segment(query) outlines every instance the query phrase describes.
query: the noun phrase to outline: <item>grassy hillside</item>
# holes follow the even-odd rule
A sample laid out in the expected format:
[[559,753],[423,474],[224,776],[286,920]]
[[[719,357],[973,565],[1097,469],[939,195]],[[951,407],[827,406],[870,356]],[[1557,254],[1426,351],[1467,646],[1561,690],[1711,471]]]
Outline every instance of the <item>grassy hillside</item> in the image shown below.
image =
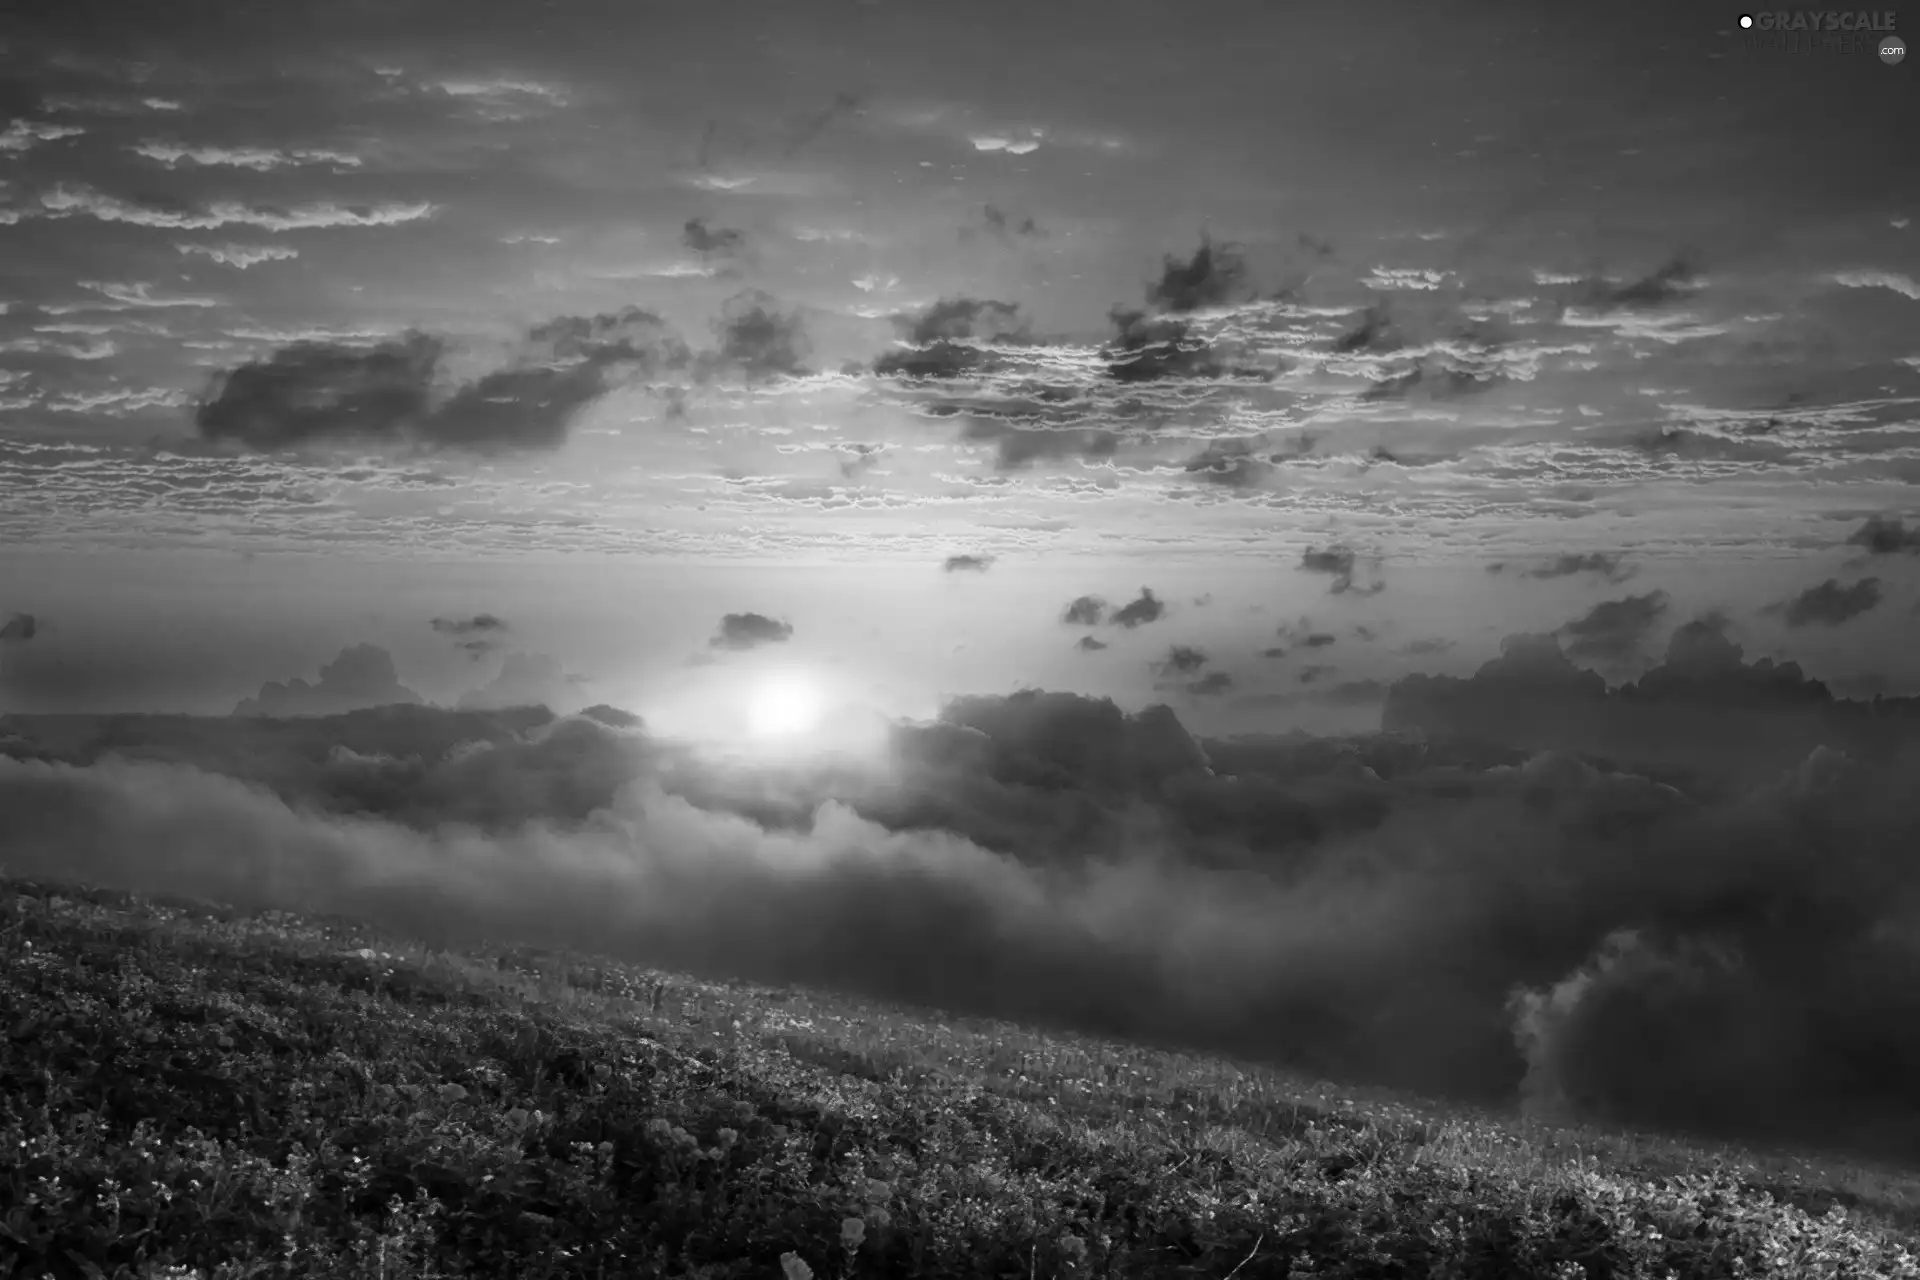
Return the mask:
[[1264,1069],[907,1010],[820,993],[715,984],[584,957],[513,950],[440,953],[342,921],[235,911],[20,881],[0,881],[0,1152],[0,1241],[0,1277],[291,1276],[902,1276],[1571,1277],[1920,1276],[1899,1241],[1920,1238],[1920,1177],[1789,1156],[1722,1151],[1435,1109],[1377,1092],[1340,1091]]

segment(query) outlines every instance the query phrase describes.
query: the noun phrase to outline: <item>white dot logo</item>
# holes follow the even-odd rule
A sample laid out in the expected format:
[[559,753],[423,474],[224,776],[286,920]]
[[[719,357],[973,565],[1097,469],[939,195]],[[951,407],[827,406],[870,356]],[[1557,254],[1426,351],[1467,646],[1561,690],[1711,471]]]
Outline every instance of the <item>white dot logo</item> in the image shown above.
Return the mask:
[[1738,20],[1739,26],[1743,29],[1751,29],[1754,25],[1754,19],[1752,15],[1741,15]]
[[1882,61],[1890,66],[1899,64],[1906,55],[1906,47],[1904,42],[1898,35],[1889,35],[1882,38],[1879,43],[1879,55]]

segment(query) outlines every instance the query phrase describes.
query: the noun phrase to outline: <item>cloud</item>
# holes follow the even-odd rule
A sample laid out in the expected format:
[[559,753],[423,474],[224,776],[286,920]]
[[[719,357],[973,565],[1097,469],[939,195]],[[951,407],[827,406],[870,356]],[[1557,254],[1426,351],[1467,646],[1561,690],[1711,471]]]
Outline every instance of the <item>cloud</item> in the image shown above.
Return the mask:
[[455,638],[455,646],[477,661],[500,645],[499,637],[509,629],[505,621],[492,614],[483,613],[461,618],[434,617],[430,624],[434,631]]
[[[1354,576],[1358,561],[1357,553],[1350,547],[1343,544],[1332,544],[1324,548],[1310,547],[1303,552],[1297,568],[1301,571],[1325,575],[1331,578],[1329,594],[1344,594],[1355,589]],[[1359,594],[1376,594],[1385,588],[1385,583],[1377,582],[1370,587],[1359,589]]]
[[1063,622],[1070,625],[1092,626],[1101,623],[1108,605],[1104,600],[1096,596],[1084,595],[1070,602],[1061,618]]
[[441,339],[417,332],[366,347],[319,341],[298,342],[228,372],[196,412],[196,423],[203,437],[267,450],[338,441],[409,443],[433,448],[498,449],[552,449],[564,444],[575,416],[616,385],[616,376],[679,367],[688,361],[685,345],[660,318],[637,308],[588,317],[563,317],[529,330],[522,341],[516,362],[443,392],[440,375],[447,348]]
[[275,232],[324,228],[364,228],[393,226],[430,218],[437,210],[428,202],[355,205],[316,203],[277,208],[256,208],[232,201],[219,201],[198,210],[180,206],[163,208],[129,202],[83,186],[61,185],[41,195],[39,204],[53,217],[86,216],[101,221],[184,230],[209,230],[231,225],[252,227]]
[[172,168],[188,163],[208,167],[236,167],[262,172],[305,165],[327,164],[340,168],[358,168],[363,163],[358,156],[338,151],[322,149],[228,148],[212,146],[191,147],[167,142],[147,141],[126,148],[137,154]]
[[1270,461],[1257,455],[1255,441],[1251,439],[1209,441],[1201,452],[1183,464],[1184,471],[1209,483],[1230,488],[1245,488],[1256,484],[1273,474],[1275,467]]
[[11,615],[5,624],[0,626],[0,641],[18,643],[32,640],[38,632],[39,626],[35,615],[24,613],[16,613]]
[[1120,382],[1146,382],[1162,380],[1217,377],[1225,371],[1207,339],[1195,336],[1194,326],[1183,318],[1152,315],[1144,311],[1115,308],[1108,315],[1118,334],[1108,354],[1106,368],[1109,376]]
[[87,131],[77,126],[65,125],[14,118],[4,130],[0,130],[0,153],[19,155],[46,143],[83,135]]
[[1920,553],[1920,527],[1908,529],[1900,518],[1875,515],[1867,518],[1860,528],[1846,539],[1847,545],[1864,547],[1871,555],[1883,555],[1901,552]]
[[1110,647],[1107,643],[1099,640],[1091,635],[1080,637],[1076,644],[1076,648],[1084,652],[1095,652],[1104,650]]
[[794,630],[790,623],[750,612],[724,615],[716,634],[709,642],[710,647],[718,649],[747,650],[771,643],[784,643],[792,637]]
[[564,947],[695,972],[851,990],[867,996],[1277,1063],[1323,1077],[1624,1124],[1676,1123],[1725,1135],[1868,1149],[1920,1101],[1910,1062],[1920,1054],[1920,965],[1912,946],[1920,804],[1896,770],[1821,751],[1734,793],[1692,792],[1565,754],[1401,738],[1196,740],[1166,706],[1127,714],[1105,700],[1031,691],[951,702],[931,722],[897,725],[872,770],[805,761],[751,767],[702,757],[619,716],[388,709],[308,722],[103,718],[83,758],[43,745],[0,755],[0,860],[17,875],[358,917],[444,946],[479,940]]
[[1222,671],[1213,671],[1197,680],[1187,683],[1183,687],[1188,694],[1195,696],[1217,696],[1230,691],[1234,686],[1233,678],[1229,673]]
[[1248,274],[1244,257],[1236,245],[1216,243],[1204,236],[1192,256],[1183,260],[1170,255],[1164,257],[1161,275],[1146,291],[1146,301],[1151,308],[1167,313],[1184,313],[1223,305],[1240,297],[1247,287]]
[[1394,319],[1392,308],[1384,299],[1362,310],[1354,326],[1335,340],[1333,349],[1339,354],[1376,353],[1397,350],[1408,345],[1408,340],[1403,336]]
[[1165,256],[1160,277],[1145,289],[1145,310],[1115,306],[1108,315],[1117,335],[1108,352],[1107,373],[1122,383],[1218,377],[1225,369],[1209,341],[1197,333],[1187,314],[1240,299],[1246,292],[1247,270],[1239,248],[1204,239],[1189,260]]
[[299,251],[289,246],[246,246],[233,244],[213,245],[183,243],[174,245],[177,252],[189,256],[203,256],[217,263],[243,270],[268,262],[293,260],[299,257]]
[[1595,277],[1583,281],[1571,297],[1575,304],[1597,309],[1641,309],[1661,306],[1687,294],[1697,284],[1699,269],[1692,255],[1681,252],[1645,276],[1620,285]]
[[1157,621],[1164,616],[1166,605],[1148,588],[1143,587],[1138,597],[1114,611],[1108,623],[1130,629]]
[[391,653],[379,646],[364,643],[343,649],[333,661],[322,667],[314,684],[298,677],[287,682],[267,682],[255,697],[242,699],[233,710],[234,716],[326,716],[357,709],[399,704],[420,705],[425,699],[400,683]]
[[154,295],[151,284],[143,282],[120,283],[114,282],[80,281],[81,287],[97,293],[125,307],[146,309],[187,308],[210,308],[220,305],[220,300],[212,297],[184,295]]
[[989,568],[994,561],[994,557],[988,555],[966,554],[948,556],[943,564],[943,571],[949,573],[965,571],[982,572]]
[[1809,587],[1790,599],[1767,606],[1765,612],[1782,614],[1787,625],[1796,628],[1815,623],[1831,626],[1839,626],[1877,606],[1882,600],[1881,580],[1876,577],[1866,577],[1844,587],[1838,580],[1831,578],[1816,586]]
[[1525,571],[1524,576],[1537,579],[1547,579],[1585,574],[1592,574],[1617,582],[1631,576],[1635,571],[1632,566],[1623,565],[1620,554],[1601,552],[1566,553]]
[[1002,242],[1010,244],[1025,240],[1044,239],[1048,233],[1032,216],[1015,216],[990,203],[983,206],[981,213],[981,225],[978,229],[972,226],[963,227],[960,233],[962,241],[970,240],[983,232]]
[[1638,654],[1652,629],[1667,611],[1669,600],[1666,592],[1657,589],[1641,595],[1632,595],[1595,605],[1587,614],[1563,625],[1559,632],[1571,638],[1567,652],[1574,657],[1592,657],[1612,661],[1624,661]]
[[480,633],[502,632],[508,629],[508,623],[496,616],[485,612],[462,618],[451,618],[437,617],[431,620],[430,626],[434,631],[449,635],[462,636]]
[[940,299],[920,311],[895,317],[894,323],[907,347],[884,353],[874,361],[873,372],[884,377],[951,379],[984,371],[995,366],[994,356],[979,343],[1026,342],[1028,325],[1014,304],[966,297]]
[[1205,651],[1193,646],[1173,645],[1164,658],[1154,664],[1154,670],[1163,675],[1192,674],[1208,663],[1209,659]]
[[683,242],[687,247],[704,256],[730,257],[739,253],[744,249],[745,237],[739,230],[723,227],[711,227],[702,219],[697,217],[686,221],[683,230]]
[[715,325],[720,348],[705,359],[704,369],[709,375],[720,370],[736,372],[749,382],[761,382],[786,377],[805,376],[808,372],[805,362],[812,348],[799,313],[780,312],[774,299],[759,291],[746,291],[727,300]]
[[1911,276],[1892,272],[1876,271],[1851,271],[1838,273],[1832,278],[1840,285],[1853,288],[1882,288],[1898,293],[1910,299],[1920,300],[1920,282]]
[[458,708],[464,711],[496,710],[514,707],[540,706],[555,711],[566,711],[578,708],[583,700],[578,690],[580,680],[568,674],[557,658],[543,653],[512,652],[506,655],[499,671],[489,683],[460,696]]

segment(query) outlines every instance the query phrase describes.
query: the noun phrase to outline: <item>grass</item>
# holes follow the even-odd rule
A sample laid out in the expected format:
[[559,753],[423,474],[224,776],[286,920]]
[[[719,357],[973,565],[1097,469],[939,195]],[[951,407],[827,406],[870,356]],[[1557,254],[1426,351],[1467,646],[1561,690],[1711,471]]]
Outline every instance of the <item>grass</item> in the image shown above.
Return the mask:
[[1653,1137],[1538,1124],[1308,1081],[1274,1070],[802,991],[703,981],[585,957],[514,949],[438,952],[344,922],[0,879],[0,1277],[507,1276],[549,1277],[1136,1276],[1525,1278],[1920,1277],[1904,1245],[1920,1238],[1920,1176],[1800,1155],[1705,1148]]

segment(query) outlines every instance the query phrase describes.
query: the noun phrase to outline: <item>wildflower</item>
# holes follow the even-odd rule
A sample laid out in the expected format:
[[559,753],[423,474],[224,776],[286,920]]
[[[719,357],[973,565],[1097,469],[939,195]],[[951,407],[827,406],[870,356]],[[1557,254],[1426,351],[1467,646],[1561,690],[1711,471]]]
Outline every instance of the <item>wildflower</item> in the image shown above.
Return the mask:
[[455,1083],[445,1083],[438,1090],[438,1095],[443,1102],[456,1103],[465,1100],[468,1095],[465,1088]]
[[846,1217],[841,1222],[841,1243],[850,1252],[858,1249],[864,1240],[865,1222],[861,1217]]
[[813,1280],[813,1274],[810,1267],[794,1252],[787,1252],[781,1255],[781,1266],[785,1280]]
[[731,1128],[723,1127],[717,1131],[717,1142],[720,1149],[725,1150],[730,1148],[738,1141],[738,1132]]
[[1076,1262],[1084,1259],[1087,1252],[1086,1242],[1070,1232],[1065,1232],[1059,1238],[1058,1243],[1061,1250],[1069,1258]]

